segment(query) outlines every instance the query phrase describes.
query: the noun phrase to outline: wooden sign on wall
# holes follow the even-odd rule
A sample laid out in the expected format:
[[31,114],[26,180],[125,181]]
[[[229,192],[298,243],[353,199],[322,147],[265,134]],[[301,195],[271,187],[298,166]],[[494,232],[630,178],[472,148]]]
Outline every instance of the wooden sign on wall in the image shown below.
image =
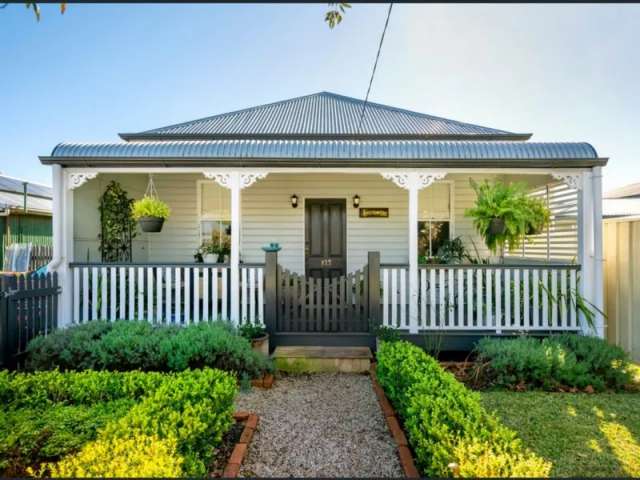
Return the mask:
[[359,218],[389,218],[389,208],[359,208]]

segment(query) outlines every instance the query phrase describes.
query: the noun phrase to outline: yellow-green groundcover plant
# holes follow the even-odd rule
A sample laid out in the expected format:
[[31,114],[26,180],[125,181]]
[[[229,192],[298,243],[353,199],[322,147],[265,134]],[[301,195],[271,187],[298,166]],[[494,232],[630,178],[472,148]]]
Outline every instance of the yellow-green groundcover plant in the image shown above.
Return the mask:
[[514,432],[503,425],[482,407],[478,394],[469,390],[441,367],[437,361],[418,347],[407,342],[383,342],[377,353],[377,375],[381,385],[403,421],[409,442],[415,452],[417,465],[424,476],[503,477],[547,477],[552,467],[549,463],[524,447]]
[[56,463],[45,464],[37,471],[30,470],[31,475],[41,476],[86,478],[105,477],[164,477],[175,478],[183,475],[182,467],[184,460],[177,452],[177,441],[172,438],[161,439],[157,436],[137,433],[128,438],[111,438],[101,439],[88,443],[76,454],[67,457]]

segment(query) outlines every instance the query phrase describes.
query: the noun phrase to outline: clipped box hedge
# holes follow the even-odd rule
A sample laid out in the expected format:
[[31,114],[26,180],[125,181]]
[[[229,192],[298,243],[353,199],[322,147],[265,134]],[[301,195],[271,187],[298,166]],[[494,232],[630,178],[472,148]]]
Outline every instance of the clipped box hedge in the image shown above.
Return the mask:
[[[22,463],[34,466],[28,473],[41,476],[97,477],[147,476],[204,476],[212,460],[215,447],[233,423],[233,401],[238,389],[235,375],[223,371],[205,368],[174,373],[112,372],[41,372],[29,374],[0,372],[0,397],[5,405],[0,430],[14,428],[19,420],[24,431],[22,437],[13,437],[10,443],[0,445],[1,462],[16,465],[18,460],[4,458],[21,445],[30,430],[40,431],[37,422],[54,412],[54,416],[44,426],[68,445],[54,445],[48,455],[24,446]],[[68,438],[76,432],[82,433],[83,445]],[[100,414],[97,422],[88,416],[92,410]],[[84,417],[69,418],[69,413],[84,413]],[[56,454],[63,456],[59,461],[46,461]],[[0,431],[4,438],[11,437],[12,431]]]
[[524,447],[513,431],[505,427],[482,407],[479,396],[465,387],[420,348],[407,342],[383,342],[378,351],[377,377],[385,392],[403,421],[409,442],[415,453],[417,466],[425,476],[451,476],[455,474],[465,477],[548,477],[551,465]]

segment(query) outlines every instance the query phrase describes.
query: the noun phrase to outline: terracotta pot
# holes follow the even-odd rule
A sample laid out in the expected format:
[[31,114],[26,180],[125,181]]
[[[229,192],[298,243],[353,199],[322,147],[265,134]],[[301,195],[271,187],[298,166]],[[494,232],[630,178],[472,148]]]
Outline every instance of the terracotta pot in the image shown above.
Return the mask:
[[269,353],[269,334],[264,334],[263,336],[251,339],[251,344],[253,350],[261,353],[268,357]]
[[160,232],[162,229],[164,221],[164,218],[160,217],[148,216],[142,216],[138,221],[140,227],[143,232],[154,233]]
[[506,229],[506,227],[504,219],[500,218],[493,218],[490,223],[489,228],[489,233],[493,235],[500,235],[504,233]]

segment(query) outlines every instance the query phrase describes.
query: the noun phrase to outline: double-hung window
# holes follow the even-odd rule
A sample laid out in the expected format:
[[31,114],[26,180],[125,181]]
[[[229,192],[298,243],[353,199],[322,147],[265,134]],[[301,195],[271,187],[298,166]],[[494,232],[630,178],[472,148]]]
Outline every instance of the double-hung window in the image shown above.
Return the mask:
[[219,247],[230,245],[231,233],[230,191],[223,187],[212,181],[198,181],[198,206],[200,238],[201,243],[210,242]]
[[450,239],[452,232],[452,184],[449,182],[436,182],[430,186],[421,190],[419,194],[418,248],[418,254],[427,258],[435,257],[439,249],[445,241]]

